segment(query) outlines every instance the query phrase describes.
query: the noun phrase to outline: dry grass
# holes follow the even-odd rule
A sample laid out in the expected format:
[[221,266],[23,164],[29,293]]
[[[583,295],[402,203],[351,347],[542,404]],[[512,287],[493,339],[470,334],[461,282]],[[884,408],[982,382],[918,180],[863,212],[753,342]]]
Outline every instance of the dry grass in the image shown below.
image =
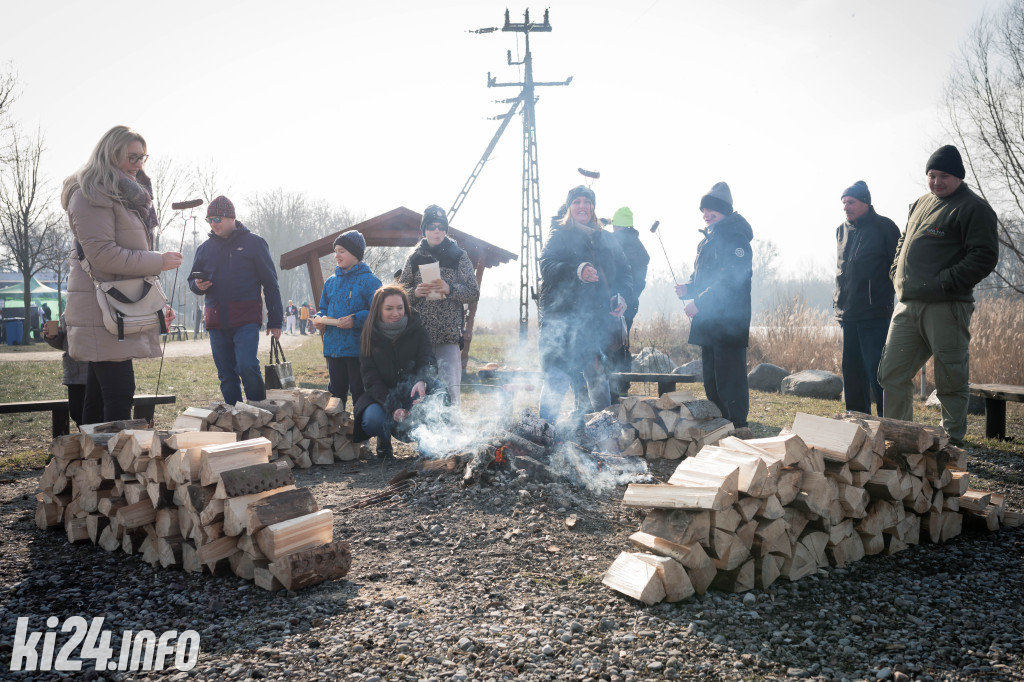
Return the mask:
[[764,313],[752,322],[748,355],[748,364],[751,368],[762,362],[772,363],[793,372],[809,369],[824,370],[839,374],[841,370],[842,342],[839,327],[830,313],[820,309],[811,308],[797,298],[790,303],[778,306]]

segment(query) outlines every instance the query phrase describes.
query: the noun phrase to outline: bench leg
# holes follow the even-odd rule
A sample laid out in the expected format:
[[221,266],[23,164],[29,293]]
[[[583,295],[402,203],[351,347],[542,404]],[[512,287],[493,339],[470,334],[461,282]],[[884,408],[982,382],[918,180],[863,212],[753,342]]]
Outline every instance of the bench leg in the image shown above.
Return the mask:
[[154,422],[155,412],[155,405],[136,405],[134,408],[133,415],[134,419],[144,419],[150,422]]
[[986,425],[986,438],[995,438],[1001,440],[1005,440],[1006,419],[1006,401],[993,398],[986,398],[985,403]]
[[658,393],[659,397],[666,393],[670,393],[675,391],[677,386],[677,382],[658,382]]
[[70,434],[70,408],[66,406],[62,408],[54,408],[51,412],[52,435],[54,438]]

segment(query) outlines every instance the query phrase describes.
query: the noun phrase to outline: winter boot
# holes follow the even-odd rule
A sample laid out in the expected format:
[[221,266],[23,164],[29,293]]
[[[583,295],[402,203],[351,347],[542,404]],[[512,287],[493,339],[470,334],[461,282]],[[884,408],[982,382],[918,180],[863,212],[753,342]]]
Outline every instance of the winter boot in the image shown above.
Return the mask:
[[378,437],[376,441],[376,455],[378,459],[394,459],[394,453],[390,436],[386,437]]

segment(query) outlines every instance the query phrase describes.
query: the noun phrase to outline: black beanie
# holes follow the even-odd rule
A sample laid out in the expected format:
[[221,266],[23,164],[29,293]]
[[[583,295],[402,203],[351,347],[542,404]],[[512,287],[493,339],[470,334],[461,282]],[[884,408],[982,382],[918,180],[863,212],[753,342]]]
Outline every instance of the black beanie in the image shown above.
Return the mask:
[[439,223],[444,226],[445,231],[449,229],[449,225],[445,211],[439,205],[431,205],[423,210],[421,225],[421,235],[425,238],[426,229],[428,225]]
[[933,169],[947,173],[961,179],[965,178],[966,173],[960,153],[956,147],[951,145],[945,145],[933,153],[929,158],[926,165],[926,173]]
[[591,203],[594,208],[596,208],[596,196],[592,189],[583,185],[579,185],[569,190],[565,204],[568,208],[576,198],[583,197],[587,198]]
[[365,252],[365,238],[357,230],[352,230],[339,235],[334,242],[335,247],[340,246],[353,255],[361,262]]
[[726,215],[733,213],[733,201],[729,187],[725,182],[719,182],[714,184],[711,190],[701,198],[700,207],[700,211],[706,208]]
[[845,189],[841,195],[841,199],[849,196],[869,205],[871,204],[871,196],[868,187],[864,181],[858,180],[851,186]]

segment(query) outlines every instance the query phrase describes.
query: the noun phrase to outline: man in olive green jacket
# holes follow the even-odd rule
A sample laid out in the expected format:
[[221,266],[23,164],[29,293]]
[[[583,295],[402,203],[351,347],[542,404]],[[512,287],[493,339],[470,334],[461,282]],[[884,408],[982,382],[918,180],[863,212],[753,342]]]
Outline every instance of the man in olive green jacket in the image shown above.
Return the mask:
[[940,148],[927,160],[926,173],[930,192],[912,204],[906,229],[897,246],[896,256],[890,271],[898,301],[890,325],[877,376],[883,389],[884,416],[904,420],[913,419],[912,379],[930,357],[935,359],[935,382],[942,413],[942,424],[954,443],[961,444],[965,435],[969,385],[969,326],[974,307],[973,287],[994,270],[998,259],[997,218],[991,206],[963,182],[965,171],[959,151],[949,144]]

